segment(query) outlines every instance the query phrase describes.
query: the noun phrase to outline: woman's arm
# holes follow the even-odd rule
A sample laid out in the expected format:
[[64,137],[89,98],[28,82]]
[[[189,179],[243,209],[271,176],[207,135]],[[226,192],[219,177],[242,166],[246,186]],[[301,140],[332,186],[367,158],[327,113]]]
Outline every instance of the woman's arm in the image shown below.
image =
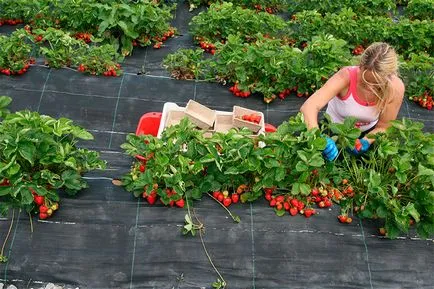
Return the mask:
[[[397,77],[392,81],[391,88],[392,90],[390,100],[385,105],[384,110],[381,114],[375,128],[368,134],[374,134],[380,132],[385,132],[390,125],[390,121],[396,119],[403,101],[405,89],[405,87],[401,79]],[[371,145],[374,141],[374,139],[370,139],[366,138]]]
[[349,87],[350,82],[350,78],[348,68],[344,67],[331,77],[324,85],[305,101],[300,110],[304,116],[304,119],[309,129],[311,128],[318,127],[318,114],[321,109],[327,105],[330,100],[344,90],[344,89]]

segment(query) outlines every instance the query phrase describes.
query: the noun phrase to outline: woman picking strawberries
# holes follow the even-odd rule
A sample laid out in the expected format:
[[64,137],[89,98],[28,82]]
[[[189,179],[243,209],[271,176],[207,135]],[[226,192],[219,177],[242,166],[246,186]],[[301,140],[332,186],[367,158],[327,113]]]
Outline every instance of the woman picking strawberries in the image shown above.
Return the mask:
[[[392,47],[385,43],[373,43],[363,53],[358,66],[348,67],[343,68],[335,74],[303,104],[300,110],[303,114],[308,128],[318,127],[318,112],[327,105],[326,113],[330,116],[332,121],[336,123],[343,123],[344,119],[351,116],[357,119],[356,125],[362,132],[362,137],[352,150],[353,153],[358,154],[366,152],[374,140],[366,137],[366,133],[373,134],[385,131],[390,124],[389,122],[396,119],[402,103],[405,89],[404,85],[398,74],[398,56]],[[323,154],[326,159],[332,161],[338,156],[338,150],[335,143],[331,138],[327,137],[327,144]]]

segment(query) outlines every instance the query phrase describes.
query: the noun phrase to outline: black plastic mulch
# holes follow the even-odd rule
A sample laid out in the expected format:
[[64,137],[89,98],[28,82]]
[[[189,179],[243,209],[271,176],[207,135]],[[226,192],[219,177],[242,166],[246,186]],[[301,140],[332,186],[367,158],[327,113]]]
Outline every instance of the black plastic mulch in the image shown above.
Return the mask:
[[[50,282],[69,288],[209,288],[217,278],[203,250],[199,237],[186,237],[181,234],[185,210],[150,205],[111,183],[112,178],[119,178],[130,169],[131,160],[120,148],[128,133],[134,133],[141,114],[153,111],[161,111],[165,102],[174,102],[184,107],[190,98],[218,110],[231,110],[234,104],[263,111],[267,122],[276,126],[296,113],[305,99],[292,96],[283,101],[278,100],[268,105],[259,98],[235,98],[225,87],[218,84],[172,80],[161,66],[161,60],[167,53],[193,46],[187,24],[191,16],[185,4],[179,4],[174,23],[183,35],[166,42],[164,48],[157,50],[151,48],[139,49],[124,63],[125,74],[118,78],[90,77],[68,69],[53,70],[42,66],[34,66],[22,77],[0,76],[0,95],[10,95],[13,99],[11,110],[31,109],[55,117],[68,117],[94,134],[96,140],[80,144],[100,151],[102,158],[108,161],[108,169],[85,175],[91,187],[83,191],[75,198],[62,197],[59,211],[50,219],[43,221],[33,218],[34,230],[31,234],[29,216],[18,211],[5,252],[10,262],[0,264],[0,282],[14,284],[19,288],[29,288]],[[378,235],[376,223],[356,219],[352,224],[342,225],[337,222],[338,207],[320,211],[320,215],[309,219],[302,217],[277,217],[264,199],[253,204],[231,206],[232,211],[241,217],[241,224],[233,223],[218,204],[206,197],[195,205],[197,215],[206,227],[204,238],[209,254],[231,288],[434,288],[434,276],[433,239],[421,240],[412,233],[392,241]],[[406,100],[398,116],[425,122],[426,131],[434,132],[434,118],[432,113]],[[4,240],[11,220],[11,216],[0,219],[0,237]],[[1,28],[0,33],[11,28]]]

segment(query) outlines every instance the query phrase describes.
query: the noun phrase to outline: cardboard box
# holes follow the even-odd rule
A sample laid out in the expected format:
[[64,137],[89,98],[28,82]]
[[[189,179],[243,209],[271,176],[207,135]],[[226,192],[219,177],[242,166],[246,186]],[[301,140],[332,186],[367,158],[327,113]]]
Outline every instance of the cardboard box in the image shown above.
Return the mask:
[[179,124],[184,117],[186,116],[185,111],[181,110],[169,110],[167,114],[165,126],[163,127],[168,127],[170,126]]
[[[233,109],[233,126],[239,128],[245,127],[252,131],[252,132],[257,133],[262,129],[263,130],[265,126],[264,117],[263,113],[261,112],[245,108],[238,106],[234,106]],[[259,124],[244,120],[242,118],[243,115],[248,115],[251,114],[257,115],[261,117]]]
[[209,108],[193,100],[189,100],[186,107],[185,112],[187,117],[195,124],[200,128],[206,130],[210,129],[214,124],[216,116],[216,111]]
[[216,116],[216,118],[214,126],[214,131],[217,132],[225,133],[229,131],[230,129],[234,127],[233,124],[233,115],[232,113],[228,114],[221,114],[217,113]]

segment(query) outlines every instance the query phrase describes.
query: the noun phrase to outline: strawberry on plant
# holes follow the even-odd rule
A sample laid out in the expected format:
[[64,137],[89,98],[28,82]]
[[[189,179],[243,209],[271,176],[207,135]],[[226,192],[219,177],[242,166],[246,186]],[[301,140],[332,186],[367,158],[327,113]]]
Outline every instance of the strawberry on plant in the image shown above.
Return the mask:
[[239,199],[239,195],[237,194],[232,194],[231,199],[232,199],[232,203],[238,203]]
[[220,192],[217,198],[219,202],[223,202],[224,198],[225,198],[223,194],[223,193]]
[[43,220],[48,218],[48,214],[46,213],[39,213],[39,218]]
[[293,216],[297,215],[298,213],[298,209],[295,207],[291,207],[289,210],[290,215]]
[[42,213],[47,213],[48,209],[45,205],[41,205],[40,207],[39,205],[39,212]]
[[45,201],[45,200],[44,196],[43,196],[38,195],[34,196],[34,202],[39,206],[43,205]]
[[229,207],[230,206],[232,202],[231,198],[228,197],[224,198],[223,203],[223,204],[225,207]]
[[148,197],[147,195],[147,200],[150,205],[156,204],[155,203],[157,199],[157,196],[155,195],[149,195]]
[[315,210],[311,209],[307,208],[309,209],[305,209],[304,212],[305,217],[308,218],[312,216],[314,213],[315,215]]
[[183,208],[185,204],[185,203],[184,199],[181,199],[175,202],[175,203],[178,207]]

